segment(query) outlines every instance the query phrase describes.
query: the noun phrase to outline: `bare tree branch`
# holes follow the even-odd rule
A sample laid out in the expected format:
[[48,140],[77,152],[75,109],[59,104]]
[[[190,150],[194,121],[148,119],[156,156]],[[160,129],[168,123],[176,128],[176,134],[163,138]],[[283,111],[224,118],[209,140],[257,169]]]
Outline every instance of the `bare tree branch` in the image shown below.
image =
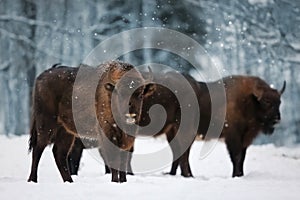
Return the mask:
[[8,31],[2,28],[0,28],[0,33],[9,38],[14,40],[21,41],[29,45],[37,50],[46,54],[55,58],[60,59],[61,57],[61,55],[53,53],[54,52],[48,51],[45,49],[47,48],[42,48],[37,46],[36,43],[27,37],[23,35],[18,35],[14,33]]
[[19,22],[27,24],[31,26],[41,26],[52,29],[52,31],[58,32],[56,31],[58,31],[62,33],[69,34],[73,34],[69,32],[68,29],[64,29],[59,27],[60,26],[54,25],[51,23],[43,21],[30,19],[22,16],[14,16],[4,15],[0,15],[0,21],[5,21],[11,23],[12,21]]

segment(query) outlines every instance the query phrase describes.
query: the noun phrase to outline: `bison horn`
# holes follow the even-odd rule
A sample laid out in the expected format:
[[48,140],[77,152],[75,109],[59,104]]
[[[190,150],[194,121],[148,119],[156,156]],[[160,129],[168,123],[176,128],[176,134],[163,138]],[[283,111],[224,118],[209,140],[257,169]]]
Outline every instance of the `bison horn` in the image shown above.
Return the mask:
[[151,68],[149,67],[151,66],[148,66],[149,74],[149,76],[147,80],[149,82],[153,81],[153,73]]
[[286,87],[286,81],[284,80],[283,86],[279,93],[280,93],[281,96],[284,92]]

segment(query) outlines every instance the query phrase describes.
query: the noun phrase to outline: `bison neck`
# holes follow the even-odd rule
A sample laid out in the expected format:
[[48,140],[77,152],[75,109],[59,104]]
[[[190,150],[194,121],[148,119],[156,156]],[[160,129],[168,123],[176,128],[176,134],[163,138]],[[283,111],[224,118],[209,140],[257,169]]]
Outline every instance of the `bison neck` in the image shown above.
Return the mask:
[[250,145],[255,137],[259,134],[260,130],[260,124],[259,120],[257,116],[257,104],[254,98],[252,93],[253,83],[252,78],[236,77],[224,80],[226,91],[227,98],[226,115],[226,122],[222,134],[223,137],[227,137],[234,134],[237,139],[241,140],[243,146],[246,147]]
[[100,86],[97,88],[96,97],[96,111],[97,119],[101,129],[101,135],[106,138],[111,142],[118,147],[119,147],[124,150],[130,150],[133,146],[134,141],[134,137],[127,134],[122,130],[119,127],[114,119],[114,117],[112,113],[111,102],[111,98],[112,98],[111,94],[108,94],[105,88]]

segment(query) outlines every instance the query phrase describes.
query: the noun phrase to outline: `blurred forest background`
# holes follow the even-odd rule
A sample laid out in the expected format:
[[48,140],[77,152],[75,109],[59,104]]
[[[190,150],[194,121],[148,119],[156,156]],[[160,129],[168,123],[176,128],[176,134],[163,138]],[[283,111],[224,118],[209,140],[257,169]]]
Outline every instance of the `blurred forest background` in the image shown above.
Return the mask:
[[[44,70],[56,63],[75,66],[82,62],[91,50],[102,41],[119,32],[140,27],[165,27],[181,32],[191,37],[203,45],[216,64],[223,69],[223,75],[238,74],[245,74],[259,76],[277,88],[281,88],[283,81],[287,80],[287,87],[282,99],[281,111],[282,115],[282,121],[271,137],[260,136],[255,143],[273,142],[277,145],[293,145],[300,142],[300,77],[300,0],[245,0],[241,1],[229,0],[114,0],[107,1],[89,0],[0,0],[0,89],[1,93],[0,104],[0,134],[13,135],[28,134],[30,106],[30,97],[35,77]],[[167,52],[148,50],[135,51],[121,58],[126,61],[136,65],[151,62],[166,64],[179,70],[188,72],[192,69],[187,62]]]

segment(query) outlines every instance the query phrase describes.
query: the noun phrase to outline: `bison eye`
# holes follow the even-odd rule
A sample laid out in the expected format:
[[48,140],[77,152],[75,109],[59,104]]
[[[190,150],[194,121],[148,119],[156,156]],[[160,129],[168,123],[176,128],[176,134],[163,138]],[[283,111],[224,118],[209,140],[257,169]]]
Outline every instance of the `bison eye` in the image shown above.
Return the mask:
[[115,86],[114,85],[110,83],[106,83],[105,85],[105,89],[111,92],[114,90]]
[[266,100],[264,100],[263,102],[262,100],[262,105],[266,107],[271,107],[272,105],[270,101]]
[[267,105],[271,105],[271,102],[267,101],[266,102]]

